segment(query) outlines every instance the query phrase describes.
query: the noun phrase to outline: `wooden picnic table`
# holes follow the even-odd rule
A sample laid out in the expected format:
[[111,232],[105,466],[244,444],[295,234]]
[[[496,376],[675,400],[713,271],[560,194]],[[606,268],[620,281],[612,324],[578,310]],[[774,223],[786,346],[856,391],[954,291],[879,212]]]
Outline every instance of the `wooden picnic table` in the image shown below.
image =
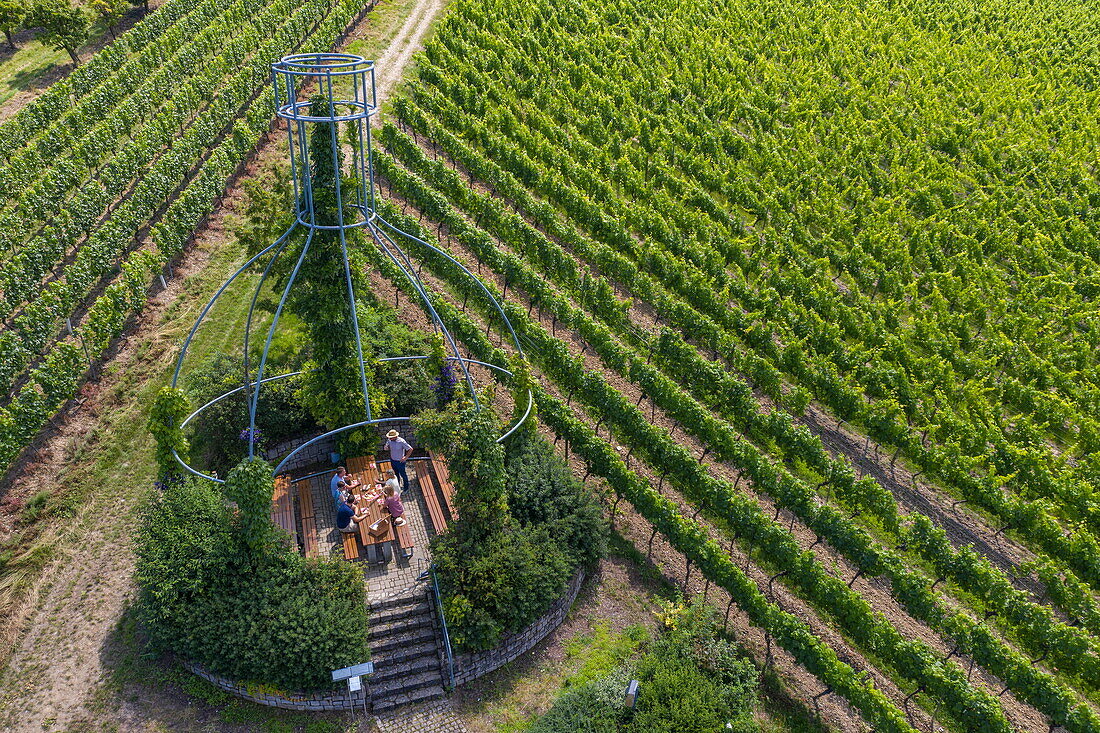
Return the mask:
[[402,550],[409,551],[414,545],[407,518],[404,525],[396,527],[387,519],[385,533],[378,536],[371,535],[368,527],[383,518],[388,518],[389,514],[378,500],[368,500],[365,494],[369,491],[377,491],[381,483],[381,476],[388,466],[390,461],[376,462],[366,457],[349,459],[346,466],[350,475],[362,484],[356,489],[360,494],[360,499],[355,505],[358,511],[365,511],[368,517],[359,523],[359,533],[364,546],[397,540]]

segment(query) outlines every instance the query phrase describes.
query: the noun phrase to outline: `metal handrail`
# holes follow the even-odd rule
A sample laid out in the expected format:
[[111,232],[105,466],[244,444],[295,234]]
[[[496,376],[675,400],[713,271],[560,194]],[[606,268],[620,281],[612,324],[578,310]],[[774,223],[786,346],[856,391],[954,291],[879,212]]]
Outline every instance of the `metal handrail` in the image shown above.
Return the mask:
[[449,690],[453,690],[455,686],[454,665],[453,654],[448,631],[434,563],[428,567],[432,580],[434,597],[441,622],[445,646],[448,668]]

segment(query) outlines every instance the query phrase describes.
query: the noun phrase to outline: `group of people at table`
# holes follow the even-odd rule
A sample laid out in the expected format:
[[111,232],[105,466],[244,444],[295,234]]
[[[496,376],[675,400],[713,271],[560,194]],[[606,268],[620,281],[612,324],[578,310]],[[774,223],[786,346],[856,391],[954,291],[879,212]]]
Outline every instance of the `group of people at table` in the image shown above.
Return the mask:
[[378,502],[389,514],[390,520],[398,527],[405,523],[401,494],[408,489],[408,479],[405,464],[412,451],[411,445],[401,437],[397,430],[389,430],[384,448],[389,450],[392,468],[382,473],[383,483],[368,487],[349,475],[343,466],[337,468],[330,481],[330,488],[335,504],[337,529],[342,532],[353,533],[358,531],[358,524],[370,516],[369,508],[371,502]]

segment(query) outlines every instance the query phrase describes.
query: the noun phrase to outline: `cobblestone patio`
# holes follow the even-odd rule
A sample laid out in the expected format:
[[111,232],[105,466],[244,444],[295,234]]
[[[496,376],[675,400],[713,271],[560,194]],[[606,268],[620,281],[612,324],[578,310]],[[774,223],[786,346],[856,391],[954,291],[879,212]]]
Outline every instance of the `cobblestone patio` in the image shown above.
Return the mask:
[[[408,462],[409,490],[402,497],[411,534],[414,542],[413,555],[409,558],[402,558],[400,549],[394,541],[390,543],[394,558],[382,565],[369,565],[363,560],[358,561],[363,567],[367,585],[368,599],[373,602],[400,595],[422,585],[416,579],[427,569],[431,561],[428,545],[429,538],[434,534],[423,500],[417,469],[420,462],[414,458]],[[335,512],[329,486],[331,471],[308,480],[314,506],[319,553],[324,556],[343,559],[342,539],[335,525]]]
[[450,699],[442,699],[415,705],[406,706],[375,717],[373,727],[379,733],[467,733],[468,729],[454,711]]

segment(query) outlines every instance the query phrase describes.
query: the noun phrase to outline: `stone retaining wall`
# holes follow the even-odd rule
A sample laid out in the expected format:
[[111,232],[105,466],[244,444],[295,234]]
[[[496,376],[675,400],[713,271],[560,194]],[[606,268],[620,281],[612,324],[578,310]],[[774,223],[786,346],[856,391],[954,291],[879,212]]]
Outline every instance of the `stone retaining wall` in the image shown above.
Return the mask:
[[[306,468],[331,465],[330,454],[336,450],[336,437],[331,437],[311,445],[294,456],[290,462],[282,469],[281,473],[291,473]],[[378,437],[379,452],[387,431],[396,428],[401,434],[415,449],[418,445],[409,419],[379,424],[372,426]],[[290,451],[302,445],[314,436],[310,435],[286,440],[262,452],[263,457],[274,464],[283,456],[287,455]]]
[[462,685],[497,669],[510,662],[536,645],[551,631],[560,626],[582,587],[585,576],[583,569],[578,569],[569,583],[565,594],[554,602],[550,608],[543,616],[521,631],[506,635],[496,647],[486,651],[458,654],[455,658],[455,685]]
[[363,689],[352,695],[345,688],[342,692],[330,691],[308,694],[284,691],[261,685],[243,684],[214,674],[191,662],[183,661],[183,665],[190,671],[221,689],[234,695],[266,706],[301,711],[325,711],[348,710],[353,708],[362,709],[366,699],[367,688],[365,679]]
[[[584,569],[579,569],[568,584],[565,594],[554,602],[545,614],[526,628],[518,632],[506,635],[492,650],[455,655],[455,684],[462,685],[499,668],[532,648],[550,632],[561,624],[576,598],[585,578]],[[303,711],[329,711],[359,709],[363,707],[368,688],[369,677],[363,680],[363,689],[353,695],[344,690],[308,694],[284,691],[264,686],[239,683],[212,673],[193,663],[183,660],[183,665],[193,673],[225,691],[256,703],[272,707]]]

